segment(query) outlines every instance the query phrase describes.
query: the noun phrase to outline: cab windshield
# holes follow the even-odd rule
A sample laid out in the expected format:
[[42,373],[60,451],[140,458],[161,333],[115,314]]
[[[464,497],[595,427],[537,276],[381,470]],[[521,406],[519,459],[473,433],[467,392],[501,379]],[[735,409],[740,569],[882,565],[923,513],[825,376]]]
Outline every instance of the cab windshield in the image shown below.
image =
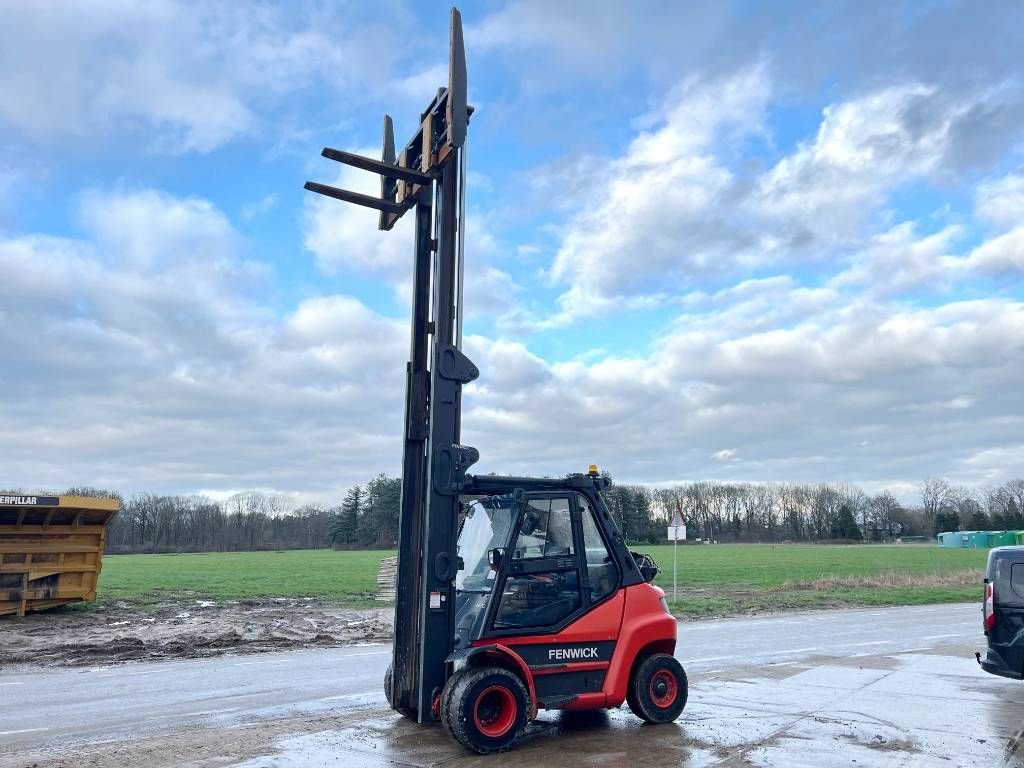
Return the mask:
[[463,562],[463,568],[456,574],[456,590],[462,592],[489,592],[493,586],[495,573],[490,567],[488,560],[489,549],[506,547],[512,524],[512,513],[511,498],[496,496],[477,500],[469,506],[458,540],[458,554]]

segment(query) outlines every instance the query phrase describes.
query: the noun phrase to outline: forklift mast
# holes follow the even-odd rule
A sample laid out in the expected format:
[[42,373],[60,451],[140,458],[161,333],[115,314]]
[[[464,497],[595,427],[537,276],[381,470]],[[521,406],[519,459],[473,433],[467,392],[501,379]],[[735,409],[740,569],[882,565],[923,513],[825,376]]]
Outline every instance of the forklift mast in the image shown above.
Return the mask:
[[393,708],[422,722],[438,719],[432,705],[445,683],[446,660],[453,647],[455,598],[454,579],[459,568],[456,546],[460,494],[467,482],[466,471],[478,458],[477,450],[460,444],[462,386],[478,377],[478,368],[462,353],[464,220],[465,216],[465,144],[471,108],[467,104],[467,76],[460,12],[451,9],[449,80],[419,117],[419,128],[396,158],[392,119],[386,114],[381,161],[326,147],[322,156],[381,176],[381,196],[375,197],[313,182],[304,184],[307,190],[380,211],[378,229],[389,231],[406,212],[414,209],[415,223],[410,360],[407,364],[403,462],[392,669],[388,697]]

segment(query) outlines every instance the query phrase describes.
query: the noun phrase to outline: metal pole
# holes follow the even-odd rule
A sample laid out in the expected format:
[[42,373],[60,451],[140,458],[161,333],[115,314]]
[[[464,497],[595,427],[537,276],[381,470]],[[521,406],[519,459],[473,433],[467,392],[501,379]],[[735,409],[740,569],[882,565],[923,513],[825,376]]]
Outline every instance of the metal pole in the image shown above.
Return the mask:
[[457,313],[455,346],[461,350],[463,333],[464,293],[464,272],[466,196],[467,154],[468,138],[459,151],[458,188],[457,258],[457,286],[456,307]]
[[679,530],[678,526],[675,526],[673,539],[674,543],[674,563],[673,586],[673,600],[674,602],[678,600],[677,584],[678,570],[678,538]]

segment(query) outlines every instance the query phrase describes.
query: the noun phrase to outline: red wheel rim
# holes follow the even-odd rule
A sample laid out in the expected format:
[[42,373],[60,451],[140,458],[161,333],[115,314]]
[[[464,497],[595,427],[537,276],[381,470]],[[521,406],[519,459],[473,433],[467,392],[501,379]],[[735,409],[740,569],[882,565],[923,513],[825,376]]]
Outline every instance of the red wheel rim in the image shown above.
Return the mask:
[[657,707],[662,709],[670,707],[675,701],[678,694],[678,687],[675,676],[669,670],[660,670],[652,676],[649,685],[649,694],[652,701]]
[[487,738],[499,738],[507,733],[514,725],[517,714],[517,703],[513,694],[509,689],[501,685],[492,685],[479,694],[474,705],[473,717],[476,728]]

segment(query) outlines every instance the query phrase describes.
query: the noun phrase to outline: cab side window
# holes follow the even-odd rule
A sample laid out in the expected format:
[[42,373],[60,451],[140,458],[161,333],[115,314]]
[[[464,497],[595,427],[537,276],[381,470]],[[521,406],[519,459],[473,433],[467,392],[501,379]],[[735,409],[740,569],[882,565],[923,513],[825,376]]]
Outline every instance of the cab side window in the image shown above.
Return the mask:
[[570,556],[574,554],[569,499],[565,498],[529,499],[517,540],[513,552],[513,559],[518,560]]
[[580,502],[584,544],[586,551],[586,564],[590,589],[590,603],[596,603],[608,596],[617,586],[619,578],[617,567],[601,536],[594,516],[595,512],[587,501],[581,495]]
[[577,560],[575,556],[570,499],[565,497],[528,499],[511,554],[510,574],[505,578],[493,627],[499,630],[522,630],[546,628],[557,625],[580,609],[582,604]]

